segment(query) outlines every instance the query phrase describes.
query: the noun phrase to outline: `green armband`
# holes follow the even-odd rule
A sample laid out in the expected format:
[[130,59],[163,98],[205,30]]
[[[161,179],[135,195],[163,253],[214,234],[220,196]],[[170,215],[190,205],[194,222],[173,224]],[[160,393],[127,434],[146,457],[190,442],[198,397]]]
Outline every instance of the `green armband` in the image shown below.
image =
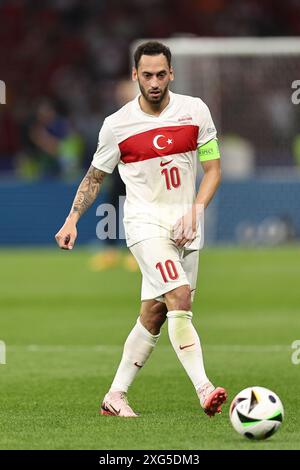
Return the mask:
[[214,140],[211,140],[205,144],[198,148],[198,155],[199,159],[201,162],[220,158],[220,154],[217,139],[212,139]]

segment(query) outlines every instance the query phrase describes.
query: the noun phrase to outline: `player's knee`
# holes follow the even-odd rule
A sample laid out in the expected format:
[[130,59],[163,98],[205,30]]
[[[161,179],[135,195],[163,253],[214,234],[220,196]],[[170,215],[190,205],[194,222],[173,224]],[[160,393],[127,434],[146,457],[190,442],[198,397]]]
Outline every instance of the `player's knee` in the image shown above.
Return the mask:
[[166,320],[167,308],[165,304],[161,302],[157,302],[147,309],[143,308],[140,317],[141,321],[143,325],[150,333],[155,335],[159,333],[161,327]]
[[160,328],[165,321],[166,319],[167,312],[167,308],[165,304],[160,302],[156,303],[151,309],[151,313],[150,317],[152,321],[154,327],[161,329]]
[[186,286],[181,286],[165,294],[166,302],[169,311],[172,310],[184,310],[188,311],[191,310],[192,301],[191,296],[191,290],[189,285],[184,285]]

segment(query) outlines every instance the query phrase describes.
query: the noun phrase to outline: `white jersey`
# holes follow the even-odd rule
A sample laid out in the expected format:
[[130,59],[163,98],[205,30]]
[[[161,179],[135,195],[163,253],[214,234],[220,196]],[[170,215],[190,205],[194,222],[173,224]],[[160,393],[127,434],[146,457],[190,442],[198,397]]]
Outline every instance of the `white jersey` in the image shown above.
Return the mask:
[[[172,228],[176,221],[191,208],[196,196],[197,148],[216,138],[216,131],[208,107],[201,99],[170,92],[170,102],[159,116],[152,116],[142,111],[139,104],[139,96],[105,119],[99,134],[98,146],[93,158],[92,166],[111,174],[117,165],[122,179],[126,186],[126,199],[124,207],[124,226],[128,247],[140,241],[158,236],[172,238]],[[200,234],[189,249],[199,249]]]

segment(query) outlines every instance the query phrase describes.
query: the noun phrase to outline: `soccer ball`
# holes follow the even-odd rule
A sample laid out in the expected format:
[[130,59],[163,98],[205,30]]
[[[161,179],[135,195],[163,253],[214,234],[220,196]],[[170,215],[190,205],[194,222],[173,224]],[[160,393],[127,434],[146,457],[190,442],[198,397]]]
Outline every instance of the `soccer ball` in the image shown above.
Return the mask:
[[254,386],[245,389],[238,393],[231,403],[229,413],[231,422],[235,430],[240,434],[250,439],[255,439],[259,440],[268,438],[278,430],[283,420],[284,414],[283,406],[278,396],[272,391],[262,387]]

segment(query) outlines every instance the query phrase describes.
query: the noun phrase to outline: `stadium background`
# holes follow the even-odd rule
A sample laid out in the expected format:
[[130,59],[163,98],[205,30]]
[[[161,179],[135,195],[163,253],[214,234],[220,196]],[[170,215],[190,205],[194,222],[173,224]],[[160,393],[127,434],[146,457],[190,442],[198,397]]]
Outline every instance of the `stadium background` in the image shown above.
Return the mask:
[[[117,109],[132,92],[129,86],[132,47],[139,38],[197,38],[293,37],[296,41],[300,31],[300,6],[297,1],[155,0],[86,0],[22,1],[0,1],[0,79],[6,83],[6,104],[0,104],[0,234],[1,292],[0,337],[7,345],[7,364],[0,367],[3,390],[0,421],[6,430],[0,441],[0,448],[182,448],[250,448],[231,431],[226,417],[212,428],[196,412],[190,385],[179,368],[164,331],[160,349],[133,389],[133,398],[147,417],[139,424],[100,422],[94,410],[110,382],[119,358],[123,341],[137,315],[140,277],[133,262],[123,249],[124,243],[104,242],[96,238],[97,217],[95,204],[80,222],[77,249],[73,254],[60,252],[54,248],[54,235],[66,216],[78,183],[89,165],[96,146],[99,129],[105,116]],[[300,106],[292,102],[292,82],[300,79],[299,54],[278,55],[278,51],[266,56],[258,54],[254,51],[242,58],[231,55],[219,58],[200,57],[196,60],[187,53],[182,63],[174,57],[179,76],[173,90],[201,96],[211,109],[220,137],[223,167],[223,183],[207,214],[205,226],[206,249],[203,253],[195,310],[202,314],[195,320],[202,337],[210,372],[234,393],[252,383],[273,387],[290,411],[289,425],[264,448],[294,448],[299,446],[295,403],[289,391],[300,370],[290,359],[292,342],[299,337],[299,314],[300,158]],[[97,203],[114,201],[124,190],[116,171],[103,188]],[[189,424],[193,427],[188,440],[167,433],[171,423],[180,436]],[[171,385],[177,393],[177,398],[163,400],[160,395],[167,395]],[[186,415],[178,415],[184,404]],[[117,431],[126,431],[121,440]]]

